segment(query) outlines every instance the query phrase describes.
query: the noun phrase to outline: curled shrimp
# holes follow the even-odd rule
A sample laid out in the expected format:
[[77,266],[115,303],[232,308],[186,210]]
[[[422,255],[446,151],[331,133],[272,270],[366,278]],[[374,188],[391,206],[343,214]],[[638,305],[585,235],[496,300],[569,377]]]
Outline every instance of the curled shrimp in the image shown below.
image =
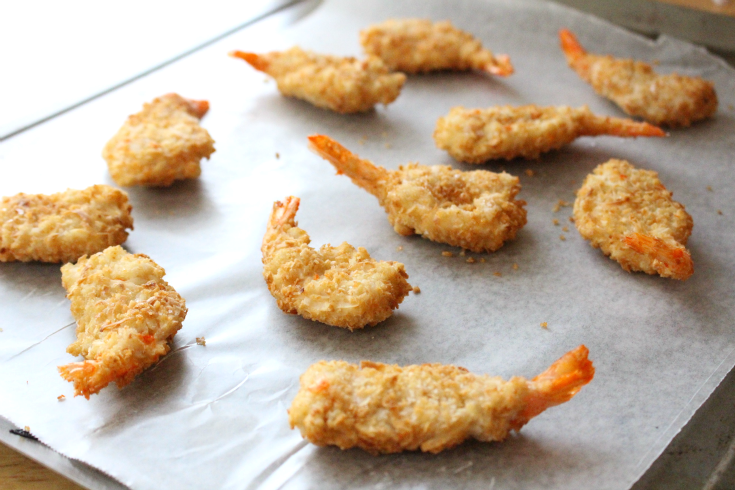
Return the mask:
[[364,60],[360,60],[350,57],[342,57],[317,54],[294,47],[287,51],[260,54],[238,51],[231,52],[230,56],[243,59],[256,69],[269,75],[275,79],[279,90],[283,95],[302,99],[318,107],[326,108],[341,113],[351,113],[367,111],[379,103],[388,104],[394,101],[399,95],[406,78],[402,73],[391,73],[379,58],[372,56]]
[[357,185],[376,196],[387,212],[389,221],[397,233],[404,235],[419,234],[431,240],[478,252],[498,250],[506,240],[514,238],[518,230],[526,224],[525,201],[514,199],[520,189],[519,179],[504,172],[499,174],[482,170],[467,172],[455,170],[448,166],[426,166],[414,163],[402,166],[397,170],[388,170],[361,159],[327,136],[316,135],[309,138],[311,148],[318,154],[332,163],[339,173],[344,173]]
[[658,127],[625,119],[593,115],[587,106],[576,108],[564,106],[540,107],[532,105],[518,107],[502,106],[480,109],[452,108],[446,116],[438,119],[434,135],[436,146],[447,151],[457,160],[469,163],[481,163],[491,159],[538,158],[541,153],[556,149],[570,143],[580,136],[610,135],[624,137],[651,136],[665,136],[664,132]]
[[403,264],[396,262],[375,261],[362,246],[356,249],[345,242],[336,248],[326,244],[317,250],[309,246],[310,238],[304,230],[297,227],[295,216],[300,204],[299,198],[292,196],[274,203],[262,246],[263,276],[280,309],[289,314],[298,314],[308,319],[352,330],[376,324],[388,318],[412,289]]
[[436,453],[455,446],[470,438],[482,441],[503,441],[513,429],[517,431],[531,419],[548,408],[568,401],[594,377],[594,367],[588,357],[588,349],[582,345],[566,354],[533,380],[517,377],[505,381],[498,377],[472,374],[463,368],[451,365],[427,364],[402,367],[366,361],[356,365],[341,361],[322,361],[311,366],[300,378],[300,388],[289,409],[289,420],[292,428],[298,427],[303,437],[317,445],[335,445],[343,449],[359,447],[373,454],[418,450]]
[[583,80],[591,84],[597,93],[613,101],[628,114],[641,117],[654,124],[675,127],[686,127],[697,121],[710,117],[717,109],[718,101],[713,83],[697,77],[689,77],[676,74],[658,75],[649,64],[629,59],[617,59],[612,57],[587,53],[572,32],[563,28],[560,32],[561,45],[569,64]]
[[439,70],[468,70],[472,69],[485,71],[494,75],[509,76],[515,71],[507,55],[496,56],[490,51],[483,48],[481,42],[470,34],[456,28],[448,21],[432,23],[429,19],[392,19],[379,24],[371,26],[360,32],[360,41],[366,53],[380,57],[391,69],[407,73],[415,73]]
[[590,241],[593,247],[599,247],[604,253],[620,263],[625,270],[641,271],[681,280],[685,280],[693,274],[694,269],[691,257],[685,246],[692,230],[693,220],[682,205],[671,198],[671,193],[663,186],[655,172],[637,169],[627,162],[620,160],[611,160],[596,168],[585,180],[578,192],[574,207],[574,221],[581,235]]

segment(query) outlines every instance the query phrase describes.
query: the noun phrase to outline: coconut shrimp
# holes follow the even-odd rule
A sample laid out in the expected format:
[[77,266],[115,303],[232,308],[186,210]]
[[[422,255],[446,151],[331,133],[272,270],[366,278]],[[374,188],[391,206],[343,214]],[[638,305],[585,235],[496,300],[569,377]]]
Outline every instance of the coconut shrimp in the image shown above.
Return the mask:
[[560,30],[561,45],[569,64],[583,80],[591,84],[596,92],[614,102],[629,115],[638,116],[654,124],[675,127],[686,127],[697,121],[710,117],[716,111],[718,102],[714,86],[711,82],[695,77],[682,76],[677,74],[662,75],[656,74],[649,64],[629,59],[617,59],[610,56],[588,54],[569,30]]
[[433,23],[429,20],[419,19],[392,19],[370,27],[360,32],[360,41],[366,53],[380,57],[391,69],[409,73],[416,73],[440,70],[478,70],[501,76],[510,76],[514,70],[508,55],[494,56],[492,52],[483,48],[481,42],[469,33],[457,29],[448,21]]
[[692,259],[685,247],[693,226],[693,219],[685,210],[684,206],[672,199],[672,195],[659,180],[656,172],[637,169],[626,161],[613,159],[597,167],[585,180],[578,192],[574,207],[574,221],[581,235],[590,242],[593,247],[600,248],[604,253],[620,263],[626,271],[640,271],[685,281],[694,271]]
[[485,441],[503,441],[512,430],[518,431],[531,419],[549,408],[567,402],[594,377],[594,367],[588,357],[588,349],[582,345],[564,355],[541,374],[530,380],[514,376],[508,382],[499,377],[472,374],[463,368],[450,365],[427,364],[402,367],[364,361],[359,366],[342,361],[322,361],[311,366],[300,378],[300,389],[288,410],[291,429],[298,427],[304,438],[319,446],[335,445],[343,449],[359,447],[373,454],[418,450],[435,453],[454,447],[469,438]]
[[466,109],[462,107],[453,107],[447,115],[438,119],[434,135],[436,146],[447,151],[457,160],[469,163],[481,163],[491,159],[538,158],[541,153],[560,148],[581,136],[610,135],[624,137],[651,136],[666,136],[659,127],[626,119],[598,116],[593,114],[586,105],[577,109],[565,106],[539,107],[532,104],[518,107],[502,106],[485,109]]
[[379,58],[371,56],[361,60],[351,57],[342,57],[317,54],[294,47],[287,51],[266,53],[262,55],[234,50],[230,55],[245,60],[256,69],[269,75],[276,80],[278,88],[283,95],[304,100],[316,106],[344,114],[368,111],[379,103],[386,105],[394,101],[400,93],[406,78],[403,73],[391,73]]
[[265,280],[280,309],[289,314],[298,314],[307,319],[352,330],[374,325],[388,318],[412,289],[403,264],[396,262],[375,261],[362,246],[357,249],[345,242],[337,247],[326,245],[317,250],[309,246],[310,238],[304,230],[297,227],[295,216],[300,202],[299,198],[291,196],[274,204],[262,245],[262,249]]
[[332,163],[340,174],[344,173],[357,185],[374,195],[387,212],[389,221],[397,233],[405,236],[417,234],[434,241],[460,247],[476,252],[495,251],[507,240],[514,238],[518,230],[526,224],[525,201],[514,199],[521,187],[518,178],[503,172],[499,174],[482,170],[467,172],[455,170],[448,166],[426,166],[414,163],[399,167],[395,172],[361,159],[327,136],[318,135],[309,137],[311,149]]
[[75,395],[91,396],[114,381],[120,388],[128,384],[140,373],[170,351],[169,343],[182,325],[187,313],[184,299],[163,279],[165,270],[144,254],[130,254],[117,245],[89,257],[83,257],[75,264],[67,264],[62,267],[62,283],[71,302],[71,311],[77,322],[77,340],[66,349],[69,354],[82,356],[87,360],[58,367],[63,378],[74,383]]
[[132,207],[125,192],[103,185],[95,185],[83,190],[69,189],[63,192],[47,195],[42,194],[30,195],[22,193],[0,199],[0,262],[20,261],[71,262],[86,254],[94,254],[110,246],[124,243],[128,236],[127,229],[133,229]]
[[146,186],[170,186],[175,180],[197,178],[201,173],[200,160],[208,157],[215,151],[214,142],[207,131],[199,125],[199,120],[208,112],[209,102],[186,99],[176,94],[170,93],[145,104],[142,111],[130,116],[118,132],[105,146],[103,152],[111,176],[118,185],[125,186],[141,185]]

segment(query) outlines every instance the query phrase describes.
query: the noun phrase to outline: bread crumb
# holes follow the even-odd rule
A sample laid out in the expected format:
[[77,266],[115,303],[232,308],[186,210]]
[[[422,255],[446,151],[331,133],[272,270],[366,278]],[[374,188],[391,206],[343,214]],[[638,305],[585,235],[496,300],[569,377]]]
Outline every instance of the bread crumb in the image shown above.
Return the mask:
[[419,294],[421,291],[420,287],[416,285],[414,286],[413,286],[412,290],[414,294]]
[[535,173],[534,171],[530,169],[526,169],[525,172],[525,174],[529,177],[533,177]]
[[384,146],[386,149],[390,149],[391,148],[391,144],[389,143],[385,143]]
[[280,155],[277,151],[275,154],[275,158],[278,159],[280,159]]
[[497,271],[492,274],[497,277],[502,277],[502,273],[498,271]]
[[554,225],[558,226],[559,224],[559,220],[557,219],[553,219],[552,221]]
[[206,342],[205,337],[201,336],[203,337],[196,337],[196,341],[197,345],[206,346]]
[[548,327],[548,323],[546,322],[541,322],[540,326],[545,329],[549,328]]
[[381,134],[382,137],[385,138],[389,135],[388,134],[386,131],[383,131]]
[[566,239],[567,238],[563,235],[560,235],[559,238],[561,241],[565,241]]
[[707,190],[711,192],[713,192],[713,188],[711,186],[707,186]]
[[453,253],[449,251],[442,251],[442,256],[447,257],[453,257]]
[[518,270],[519,267],[517,263],[514,263],[512,267],[513,267],[514,270]]
[[30,432],[30,427],[26,425],[25,427],[24,425],[24,429],[26,432]]
[[480,261],[481,263],[485,263],[486,261],[486,259],[485,258],[481,258]]
[[572,204],[563,200],[559,200],[553,209],[553,212],[558,212],[561,208],[562,207],[567,207],[571,205]]
[[569,232],[569,228],[567,226],[563,226],[565,227],[562,227],[562,231],[567,232]]
[[64,401],[66,397],[62,394],[63,395],[59,395],[57,398],[58,401]]
[[403,250],[403,246],[399,246],[395,249],[398,251],[402,251]]
[[265,78],[264,80],[263,78],[263,83],[266,84],[267,84],[271,81],[270,80],[269,78]]
[[466,259],[466,262],[471,264],[476,262],[476,260],[472,257],[470,257]]
[[466,252],[463,248],[459,254],[461,256],[465,256],[466,254]]
[[[718,215],[723,215],[722,211],[721,210],[717,210]],[[0,333],[2,330],[3,329],[0,329]]]
[[574,223],[574,218],[575,217],[571,216],[568,218],[569,222]]

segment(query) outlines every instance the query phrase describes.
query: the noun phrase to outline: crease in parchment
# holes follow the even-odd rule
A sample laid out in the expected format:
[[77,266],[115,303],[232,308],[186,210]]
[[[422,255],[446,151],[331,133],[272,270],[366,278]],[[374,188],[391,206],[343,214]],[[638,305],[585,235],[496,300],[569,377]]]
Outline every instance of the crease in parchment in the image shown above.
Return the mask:
[[76,322],[72,322],[68,324],[47,335],[47,336],[40,340],[32,344],[16,354],[9,358],[8,360],[14,359],[18,357],[29,350],[45,341],[57,333],[71,326],[76,324]]
[[280,483],[274,482],[275,486],[266,487],[263,485],[273,478],[278,476],[278,474],[292,458],[309,445],[308,441],[302,440],[296,444],[294,448],[274,461],[260,472],[244,490],[253,490],[257,488],[269,488],[280,489],[305,465],[301,463],[292,468],[285,470],[289,472]]

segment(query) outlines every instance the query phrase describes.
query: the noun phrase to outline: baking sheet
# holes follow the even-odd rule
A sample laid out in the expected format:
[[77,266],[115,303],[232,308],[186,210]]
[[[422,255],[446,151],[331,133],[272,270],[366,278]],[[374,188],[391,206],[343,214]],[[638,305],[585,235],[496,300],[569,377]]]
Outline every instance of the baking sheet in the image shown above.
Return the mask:
[[[168,270],[166,278],[187,300],[189,314],[170,354],[124,390],[109,388],[90,400],[72,397],[72,387],[58,376],[55,367],[74,359],[64,351],[75,336],[57,265],[4,263],[0,269],[0,413],[63,454],[87,462],[133,488],[236,488],[529,488],[627,488],[641,475],[733,366],[735,309],[730,254],[734,205],[727,197],[735,179],[729,169],[735,131],[733,70],[698,48],[668,38],[652,42],[557,5],[534,1],[357,3],[331,0],[289,27],[266,21],[141,80],[0,145],[0,195],[111,183],[98,153],[126,116],[157,95],[172,91],[210,101],[211,110],[202,122],[216,140],[217,152],[203,166],[203,178],[166,189],[130,189],[136,226],[125,247],[149,255]],[[534,162],[517,161],[481,167],[520,175],[530,220],[517,239],[491,255],[468,254],[487,263],[465,263],[466,256],[442,257],[452,247],[394,233],[377,201],[306,149],[306,135],[318,132],[330,135],[362,156],[392,169],[410,160],[471,170],[435,148],[431,136],[436,119],[454,105],[481,107],[497,104],[588,104],[595,113],[621,115],[567,68],[556,37],[559,27],[570,27],[590,50],[660,61],[659,69],[703,76],[716,82],[721,108],[714,119],[656,140],[585,139]],[[469,443],[437,455],[414,453],[374,457],[361,451],[315,448],[289,429],[285,412],[298,388],[298,375],[319,359],[371,360],[402,364],[437,362],[460,364],[477,373],[533,376],[580,342],[588,346],[598,374],[571,402],[546,412],[504,443]],[[497,52],[509,53],[518,72],[508,79],[448,73],[411,77],[396,103],[366,114],[342,117],[278,95],[273,82],[225,54],[232,49],[265,51],[294,45],[335,54],[359,54],[358,29],[392,16],[450,18]],[[259,246],[272,202],[291,194],[302,197],[299,224],[310,233],[314,244],[347,242],[364,247],[377,259],[402,261],[421,294],[408,297],[391,320],[354,333],[282,314],[262,283]],[[587,172],[613,156],[656,171],[694,218],[695,228],[689,243],[697,272],[685,283],[628,273],[583,241],[567,218],[571,208],[552,209],[559,200],[570,201]],[[207,346],[195,345],[198,336],[207,338]]]

